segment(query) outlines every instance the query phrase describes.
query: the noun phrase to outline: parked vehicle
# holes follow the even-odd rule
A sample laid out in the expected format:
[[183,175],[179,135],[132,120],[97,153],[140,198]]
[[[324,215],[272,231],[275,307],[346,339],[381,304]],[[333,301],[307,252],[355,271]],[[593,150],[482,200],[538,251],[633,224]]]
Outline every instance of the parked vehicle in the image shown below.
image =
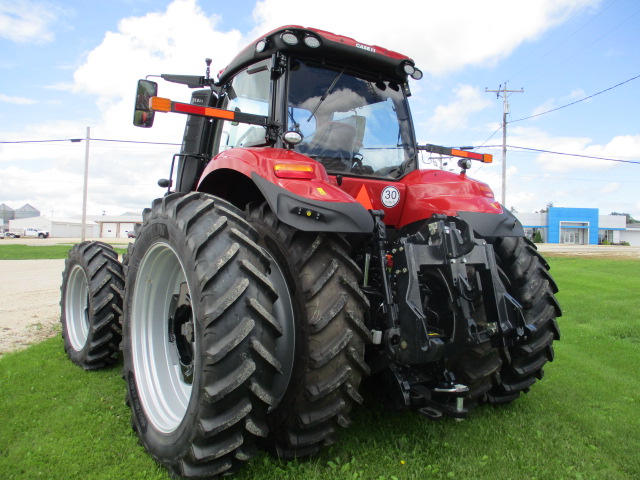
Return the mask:
[[[464,418],[477,403],[511,403],[543,376],[543,366],[553,359],[552,341],[559,339],[557,289],[547,265],[514,216],[496,200],[490,186],[466,176],[472,161],[492,162],[490,155],[416,142],[408,101],[410,77],[417,80],[423,76],[409,56],[316,29],[288,25],[262,36],[235,57],[217,80],[204,76],[162,74],[163,79],[195,88],[189,104],[158,97],[156,82],[139,81],[133,124],[151,128],[157,111],[188,114],[181,152],[173,156],[170,178],[158,181],[168,192],[152,202],[122,264],[109,246],[90,241],[72,250],[63,275],[62,318],[65,347],[72,361],[88,369],[114,364],[122,335],[124,374],[134,430],[149,453],[174,475],[191,478],[224,476],[236,470],[262,446],[283,458],[304,457],[335,441],[338,429],[350,426],[350,409],[362,402],[360,383],[367,377],[373,392],[393,408],[411,408],[428,418]],[[420,169],[420,153],[458,158],[459,172]]]
[[30,227],[22,229],[14,229],[5,233],[6,237],[11,238],[31,237],[44,238],[49,238],[49,231],[42,229]]
[[23,236],[28,237],[48,238],[50,233],[46,230],[37,228],[28,227],[23,230]]

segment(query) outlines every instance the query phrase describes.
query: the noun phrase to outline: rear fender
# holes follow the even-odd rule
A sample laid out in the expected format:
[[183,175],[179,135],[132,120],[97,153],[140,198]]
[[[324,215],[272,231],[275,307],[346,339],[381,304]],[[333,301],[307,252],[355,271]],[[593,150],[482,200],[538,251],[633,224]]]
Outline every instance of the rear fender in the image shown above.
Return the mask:
[[517,218],[495,199],[488,185],[461,174],[438,170],[416,170],[405,176],[402,181],[406,186],[407,191],[399,226],[416,225],[434,214],[445,215],[451,217],[459,217],[472,227],[476,235],[484,238],[493,237],[519,237],[524,236],[524,230]]
[[[279,220],[300,230],[348,233],[370,233],[373,229],[373,219],[367,210],[352,197],[330,182],[325,170],[321,164],[305,156],[292,151],[270,148],[234,148],[222,152],[212,159],[204,171],[198,186],[198,190],[209,190],[215,183],[216,174],[222,171],[234,171],[250,179],[261,193]],[[304,175],[309,178],[291,178],[287,174],[278,176],[275,172],[275,167],[282,164],[311,167]],[[226,185],[224,189],[233,190],[235,185]]]

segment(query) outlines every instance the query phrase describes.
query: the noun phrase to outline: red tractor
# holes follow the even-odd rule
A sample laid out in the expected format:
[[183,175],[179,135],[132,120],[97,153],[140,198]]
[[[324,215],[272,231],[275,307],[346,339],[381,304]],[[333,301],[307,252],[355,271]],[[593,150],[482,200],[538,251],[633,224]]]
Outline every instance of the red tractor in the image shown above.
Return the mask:
[[[553,359],[552,343],[559,338],[557,290],[547,264],[524,234],[520,222],[495,199],[489,185],[466,177],[472,161],[491,162],[491,156],[416,142],[409,106],[409,79],[423,77],[410,57],[317,29],[287,26],[272,31],[246,47],[215,80],[206,76],[162,75],[163,79],[194,88],[189,104],[158,97],[156,82],[139,81],[134,124],[151,128],[156,111],[188,114],[181,152],[173,156],[170,178],[158,181],[167,193],[152,203],[121,266],[110,246],[89,241],[74,248],[66,265],[62,288],[62,323],[66,349],[71,360],[89,370],[115,363],[122,343],[124,374],[133,426],[149,453],[174,474],[185,477],[213,477],[235,471],[262,446],[284,459],[309,455],[334,442],[339,427],[349,427],[351,407],[362,402],[360,383],[367,378],[373,392],[393,408],[411,408],[429,418],[464,417],[477,403],[511,403],[543,376],[543,365]],[[420,168],[420,152],[459,158],[460,173]]]

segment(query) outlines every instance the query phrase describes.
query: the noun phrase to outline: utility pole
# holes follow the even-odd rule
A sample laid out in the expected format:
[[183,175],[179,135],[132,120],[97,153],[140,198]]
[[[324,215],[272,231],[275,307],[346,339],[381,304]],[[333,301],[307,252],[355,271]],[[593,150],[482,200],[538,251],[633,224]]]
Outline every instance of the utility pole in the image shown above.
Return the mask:
[[502,196],[501,201],[502,205],[506,207],[506,147],[507,125],[507,115],[509,112],[509,104],[507,100],[508,94],[513,93],[523,93],[524,91],[522,88],[518,90],[507,90],[507,82],[504,82],[504,88],[501,84],[497,90],[490,90],[486,87],[484,92],[496,93],[496,98],[500,98],[502,94],[503,100],[503,120],[502,124],[503,130],[502,164]]
[[86,132],[86,143],[85,154],[84,175],[83,197],[82,218],[82,227],[81,242],[84,242],[86,237],[86,227],[87,207],[88,185],[88,175],[89,159],[90,137],[90,127],[87,127]]

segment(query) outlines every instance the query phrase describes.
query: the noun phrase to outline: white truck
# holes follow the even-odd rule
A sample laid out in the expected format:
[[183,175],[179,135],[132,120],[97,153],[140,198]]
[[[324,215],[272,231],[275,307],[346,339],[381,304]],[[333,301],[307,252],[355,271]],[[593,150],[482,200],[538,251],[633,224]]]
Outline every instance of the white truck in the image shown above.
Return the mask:
[[11,238],[30,237],[45,238],[49,237],[49,231],[33,227],[28,227],[23,229],[15,229],[10,231],[6,233],[6,237]]

